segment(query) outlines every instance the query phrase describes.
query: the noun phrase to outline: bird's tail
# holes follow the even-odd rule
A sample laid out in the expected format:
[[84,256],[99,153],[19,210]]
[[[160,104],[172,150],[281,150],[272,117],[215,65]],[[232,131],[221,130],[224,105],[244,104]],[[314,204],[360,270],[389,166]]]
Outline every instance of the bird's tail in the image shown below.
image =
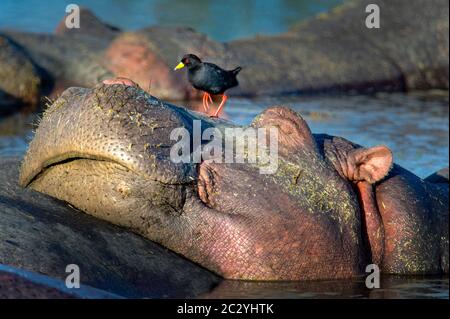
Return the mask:
[[232,72],[230,73],[234,73],[232,74],[237,75],[242,69],[243,68],[239,66],[234,69],[230,71]]

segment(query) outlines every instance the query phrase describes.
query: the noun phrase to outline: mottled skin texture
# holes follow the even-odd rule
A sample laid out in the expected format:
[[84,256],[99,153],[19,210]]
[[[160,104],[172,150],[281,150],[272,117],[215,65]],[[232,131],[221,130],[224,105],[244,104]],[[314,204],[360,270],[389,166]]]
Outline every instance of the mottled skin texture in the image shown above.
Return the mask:
[[126,80],[110,80],[91,89],[70,88],[47,109],[22,164],[20,184],[61,199],[94,216],[128,228],[174,251],[227,278],[263,280],[292,280],[352,277],[362,273],[365,266],[373,261],[380,263],[382,271],[394,273],[429,274],[448,272],[448,185],[433,185],[396,166],[391,170],[392,154],[386,146],[363,148],[341,138],[324,135],[312,135],[305,120],[287,107],[271,107],[254,119],[252,127],[279,127],[279,168],[275,174],[261,175],[256,164],[184,163],[175,164],[169,159],[170,148],[176,142],[169,139],[171,130],[181,126],[192,132],[192,119],[202,120],[202,129],[213,126],[222,130],[234,124],[218,119],[214,120],[154,98]]
[[134,31],[123,32],[99,21],[87,10],[81,10],[81,28],[66,30],[62,21],[54,34],[41,34],[7,31],[1,31],[23,47],[40,68],[46,71],[42,78],[46,89],[57,93],[70,86],[92,86],[99,81],[111,75],[129,77],[150,93],[164,99],[183,99],[200,98],[199,94],[188,82],[184,75],[172,72],[173,67],[186,52],[196,54],[205,61],[214,63],[228,70],[240,65],[244,68],[239,77],[240,86],[229,91],[230,95],[248,96],[289,94],[334,91],[349,92],[449,89],[448,57],[449,53],[449,5],[447,0],[377,0],[382,15],[380,29],[365,28],[366,6],[373,2],[369,0],[351,0],[330,11],[295,26],[287,32],[272,36],[261,36],[221,43],[189,28],[173,27],[149,27]]
[[[128,298],[188,298],[209,291],[220,281],[219,277],[164,248],[131,232],[83,213],[67,203],[29,189],[23,189],[17,184],[20,162],[20,158],[0,158],[0,264],[44,275],[64,282],[67,276],[66,269],[67,264],[77,264],[80,269],[80,281],[82,286],[86,285]],[[11,288],[15,287],[19,294],[31,296],[20,283],[12,283]],[[2,282],[2,272],[0,266],[0,295],[7,294],[8,285],[4,286]],[[14,296],[16,292],[12,291],[9,295]]]
[[[371,185],[366,181],[361,181],[357,183],[361,205],[363,209],[367,235],[370,241],[372,257],[374,261],[380,260],[386,272],[399,274],[448,272],[448,204],[448,178],[442,177],[437,182],[432,174],[431,178],[432,183],[421,179],[399,166],[394,164],[388,175],[381,182]],[[350,152],[356,145],[339,138],[334,138],[336,141],[329,155],[330,160],[335,163],[343,162],[336,157],[336,145],[340,153]],[[343,171],[340,165],[335,165],[339,172]]]
[[[390,173],[390,178],[385,182],[376,186],[377,202],[383,220],[385,236],[385,252],[383,260],[384,267],[388,272],[405,274],[413,272],[421,273],[426,272],[436,273],[443,269],[448,272],[449,263],[448,256],[449,249],[448,242],[448,209],[449,205],[448,198],[448,183],[444,185],[433,184],[420,180],[419,181],[415,175],[396,165]],[[440,243],[437,247],[434,243]]]

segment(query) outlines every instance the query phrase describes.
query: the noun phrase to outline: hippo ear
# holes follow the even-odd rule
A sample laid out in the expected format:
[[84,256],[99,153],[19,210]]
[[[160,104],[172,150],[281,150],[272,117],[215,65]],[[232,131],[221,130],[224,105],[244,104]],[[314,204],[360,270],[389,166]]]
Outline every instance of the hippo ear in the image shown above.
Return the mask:
[[348,162],[347,160],[349,171],[347,177],[354,181],[360,181],[364,180],[370,183],[374,183],[380,180],[386,176],[391,168],[393,163],[393,156],[391,151],[388,147],[381,145],[383,146],[377,146],[370,148],[361,148],[353,150],[348,154]]
[[275,106],[277,107],[272,107],[266,110],[254,119],[252,126],[256,128],[263,127],[277,127],[279,131],[278,137],[279,145],[279,152],[289,153],[291,151],[296,151],[301,147],[309,147],[317,151],[317,147],[314,138],[308,125],[300,115],[291,109],[283,106]]

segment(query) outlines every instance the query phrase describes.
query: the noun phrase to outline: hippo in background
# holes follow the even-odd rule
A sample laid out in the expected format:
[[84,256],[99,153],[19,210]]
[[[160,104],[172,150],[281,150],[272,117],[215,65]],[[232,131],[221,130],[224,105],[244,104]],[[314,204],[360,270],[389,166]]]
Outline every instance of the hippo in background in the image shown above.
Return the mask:
[[31,106],[36,105],[39,101],[41,93],[41,77],[38,69],[22,48],[12,41],[0,35],[0,116],[12,113],[25,106]]
[[448,180],[431,178],[423,180],[393,162],[393,155],[387,146],[365,148],[339,137],[312,133],[302,117],[287,107],[277,106],[268,109],[254,119],[251,128],[279,128],[278,169],[274,174],[260,175],[258,165],[247,163],[174,163],[169,156],[174,141],[169,138],[173,129],[183,127],[192,134],[194,120],[200,120],[203,130],[214,127],[222,131],[234,124],[220,119],[214,120],[201,114],[168,104],[149,95],[131,81],[110,80],[108,85],[100,84],[91,89],[70,88],[46,110],[22,164],[19,181],[21,186],[34,189],[60,199],[93,216],[127,228],[185,257],[225,278],[253,280],[290,280],[347,278],[361,275],[368,264],[376,263],[384,274],[448,274]]
[[[245,69],[240,75],[240,86],[229,93],[236,96],[253,96],[327,92],[362,92],[448,89],[449,21],[449,6],[447,0],[377,1],[381,14],[381,29],[368,29],[365,25],[367,14],[364,10],[371,0],[351,0],[329,12],[296,25],[287,32],[273,36],[264,36],[221,43],[210,39],[205,35],[188,28],[174,27],[150,27],[130,32],[124,32],[100,21],[86,9],[81,10],[81,29],[65,29],[63,20],[58,26],[55,34],[40,34],[15,31],[0,31],[0,35],[17,44],[41,71],[39,75],[44,91],[57,95],[70,86],[91,87],[101,80],[114,76],[129,77],[152,94],[161,98],[173,100],[198,98],[198,92],[194,91],[184,77],[171,71],[173,67],[185,53],[192,53],[226,68],[242,65]],[[10,78],[0,76],[0,90]],[[21,84],[35,77],[31,72],[29,77],[19,78]]]

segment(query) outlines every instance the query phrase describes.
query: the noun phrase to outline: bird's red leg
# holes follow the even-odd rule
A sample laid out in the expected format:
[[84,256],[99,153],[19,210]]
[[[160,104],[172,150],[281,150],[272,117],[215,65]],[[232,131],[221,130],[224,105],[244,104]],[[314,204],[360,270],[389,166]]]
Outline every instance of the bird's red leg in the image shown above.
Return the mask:
[[222,96],[222,100],[218,108],[212,117],[218,117],[219,112],[220,112],[224,105],[227,99],[227,97],[224,93]]
[[209,93],[205,92],[203,96],[203,105],[205,112],[208,112],[210,105],[209,107],[209,102],[213,103],[213,101],[211,95]]
[[205,92],[203,95],[203,98],[202,99],[204,111],[207,112],[209,107],[207,104],[207,94],[209,94]]
[[209,110],[210,105],[209,104],[209,103],[213,103],[213,101],[211,95],[208,93],[204,93],[206,94],[206,98],[205,99],[208,110]]

